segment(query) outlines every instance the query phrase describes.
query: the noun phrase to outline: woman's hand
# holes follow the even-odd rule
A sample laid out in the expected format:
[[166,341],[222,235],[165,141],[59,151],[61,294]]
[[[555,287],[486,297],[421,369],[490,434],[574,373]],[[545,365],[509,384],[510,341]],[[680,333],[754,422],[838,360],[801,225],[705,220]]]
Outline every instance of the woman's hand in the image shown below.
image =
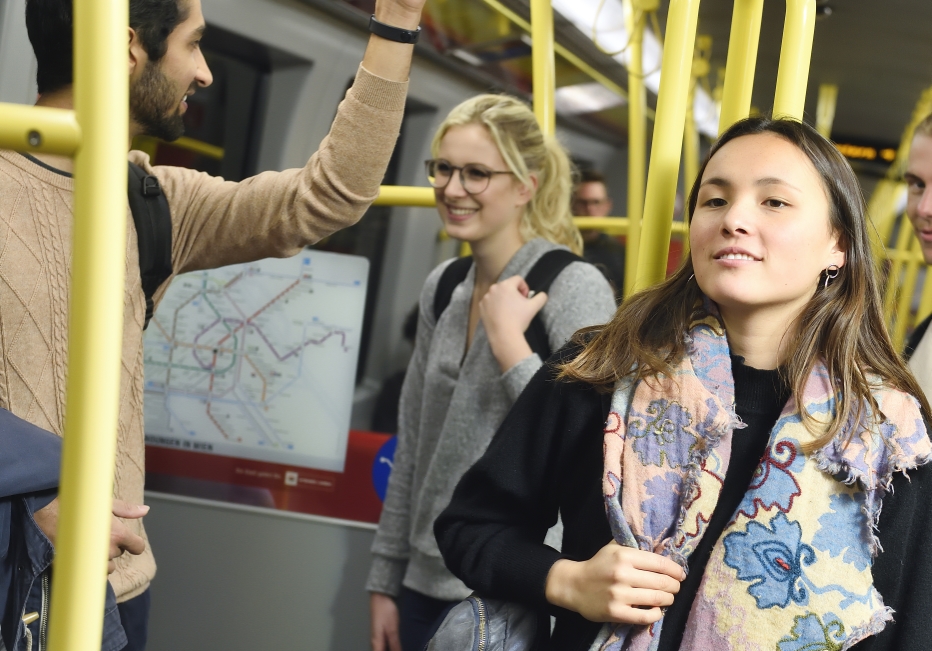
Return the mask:
[[523,277],[517,275],[492,285],[479,302],[480,317],[487,334],[491,349],[503,373],[533,353],[525,338],[524,334],[534,317],[547,302],[547,294],[542,292],[528,298],[529,288]]
[[371,641],[372,651],[401,651],[399,632],[399,615],[396,603],[392,597],[385,594],[372,592],[370,596]]
[[647,625],[658,621],[662,615],[661,608],[671,605],[686,575],[683,569],[673,561],[660,555],[619,545],[613,541],[604,547],[589,561],[578,562],[562,559],[555,563],[548,574],[546,585],[546,597],[549,602],[579,613],[588,620],[598,622],[614,622],[639,625]]

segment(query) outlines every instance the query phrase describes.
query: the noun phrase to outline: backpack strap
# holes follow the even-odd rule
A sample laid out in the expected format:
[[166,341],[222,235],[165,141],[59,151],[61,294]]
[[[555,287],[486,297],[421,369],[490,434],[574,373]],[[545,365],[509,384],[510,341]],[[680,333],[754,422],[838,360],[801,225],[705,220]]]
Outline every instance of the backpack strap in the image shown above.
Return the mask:
[[448,265],[441,275],[435,292],[434,301],[434,311],[435,323],[439,320],[440,316],[449,304],[455,289],[459,284],[465,280],[473,261],[472,256],[465,256],[457,259]]
[[[526,281],[530,289],[536,293],[548,291],[552,283],[567,266],[574,262],[584,262],[583,258],[565,249],[555,249],[544,254],[535,263],[526,276]],[[434,297],[434,311],[435,321],[439,321],[440,316],[449,304],[456,287],[465,280],[473,261],[471,255],[454,260],[441,274]],[[546,361],[552,353],[546,328],[539,312],[534,318],[525,332],[525,336],[532,351],[538,354],[542,361]]]
[[157,178],[147,173],[142,167],[130,162],[128,180],[128,199],[136,230],[139,250],[139,262],[142,285],[146,300],[146,311],[144,329],[148,326],[154,311],[154,293],[171,275],[173,270],[171,258],[172,240],[172,229],[170,208]]
[[[531,291],[536,293],[548,291],[552,283],[567,266],[574,262],[584,262],[583,258],[565,249],[554,249],[541,256],[529,271],[525,279]],[[542,361],[546,361],[552,354],[548,334],[539,311],[524,334],[533,352],[537,353]]]

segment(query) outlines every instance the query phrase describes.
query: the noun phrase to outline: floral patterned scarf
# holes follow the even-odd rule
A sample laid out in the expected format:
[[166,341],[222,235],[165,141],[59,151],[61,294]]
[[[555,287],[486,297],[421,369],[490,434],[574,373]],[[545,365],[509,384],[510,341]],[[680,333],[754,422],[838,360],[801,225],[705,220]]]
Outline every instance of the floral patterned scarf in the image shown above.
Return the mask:
[[[880,547],[874,532],[884,495],[895,473],[929,462],[932,450],[916,399],[899,391],[880,387],[874,392],[882,417],[877,419],[868,408],[859,423],[849,422],[835,441],[809,455],[801,447],[819,436],[807,429],[793,397],[784,408],[771,433],[768,446],[745,497],[714,546],[690,613],[680,651],[741,648],[750,651],[842,650],[883,629],[891,615],[873,585],[870,567]],[[688,558],[703,536],[720,494],[729,463],[732,436],[743,426],[734,410],[734,389],[729,348],[721,322],[713,311],[691,325],[687,355],[672,376],[617,385],[604,433],[604,491],[607,513],[616,542],[667,556],[688,570]],[[589,651],[651,651],[658,648],[663,619],[649,627],[606,624]],[[836,403],[825,367],[817,364],[804,391],[806,409],[814,416],[834,414]]]

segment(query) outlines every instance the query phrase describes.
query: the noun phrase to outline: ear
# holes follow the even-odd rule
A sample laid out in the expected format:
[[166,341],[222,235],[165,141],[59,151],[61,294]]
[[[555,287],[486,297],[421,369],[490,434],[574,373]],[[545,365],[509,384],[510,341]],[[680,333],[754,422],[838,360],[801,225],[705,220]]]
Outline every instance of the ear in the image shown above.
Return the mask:
[[532,172],[529,176],[529,182],[525,184],[518,183],[518,193],[519,199],[516,203],[517,206],[523,206],[528,204],[532,199],[538,188],[539,182],[537,174]]
[[829,260],[826,266],[834,265],[840,268],[844,267],[846,263],[846,251],[847,247],[843,237],[836,233],[833,237],[829,256]]
[[129,36],[129,75],[131,79],[141,73],[148,61],[148,55],[136,31],[132,28],[128,28]]

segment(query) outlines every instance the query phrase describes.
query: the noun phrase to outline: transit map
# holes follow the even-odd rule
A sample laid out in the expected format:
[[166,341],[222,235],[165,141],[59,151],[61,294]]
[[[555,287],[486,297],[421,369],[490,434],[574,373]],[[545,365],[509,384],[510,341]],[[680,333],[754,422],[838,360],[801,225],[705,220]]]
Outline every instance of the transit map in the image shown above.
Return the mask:
[[147,444],[212,454],[342,472],[345,459],[368,276],[367,258],[310,250],[288,259],[273,259],[180,275],[174,279],[145,333],[145,427]]

